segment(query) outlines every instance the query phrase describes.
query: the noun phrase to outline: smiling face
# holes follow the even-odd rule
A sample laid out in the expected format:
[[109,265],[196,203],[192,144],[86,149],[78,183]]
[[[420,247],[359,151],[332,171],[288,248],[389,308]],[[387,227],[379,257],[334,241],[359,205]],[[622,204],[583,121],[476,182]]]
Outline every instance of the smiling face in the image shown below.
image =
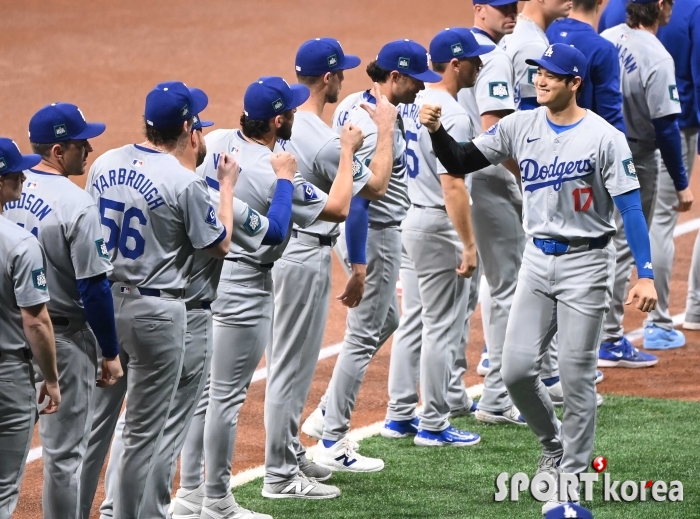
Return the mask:
[[564,106],[570,102],[572,98],[576,96],[576,92],[581,84],[581,77],[572,77],[553,73],[541,67],[539,67],[534,80],[537,96],[537,101],[540,105],[550,107],[550,108]]

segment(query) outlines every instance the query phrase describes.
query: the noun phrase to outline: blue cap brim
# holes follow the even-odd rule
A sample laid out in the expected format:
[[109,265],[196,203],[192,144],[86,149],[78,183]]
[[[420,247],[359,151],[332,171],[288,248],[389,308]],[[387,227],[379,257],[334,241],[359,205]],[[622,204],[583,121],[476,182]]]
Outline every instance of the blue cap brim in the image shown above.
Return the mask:
[[550,72],[561,75],[572,75],[568,71],[564,70],[550,62],[540,59],[526,59],[526,63],[530,65],[534,65],[542,68]]
[[189,88],[190,93],[192,97],[193,103],[194,106],[191,107],[191,111],[196,114],[198,114],[205,109],[208,105],[208,97],[202,90],[195,88]]
[[212,121],[204,121],[200,120],[199,126],[204,127],[209,127],[214,125],[214,122]]
[[84,130],[75,136],[71,137],[71,140],[76,140],[91,139],[103,134],[107,126],[103,123],[87,123],[87,124]]
[[480,45],[471,52],[460,57],[460,58],[465,57],[477,57],[488,53],[494,50],[497,47],[494,45]]
[[22,172],[24,170],[31,168],[35,166],[41,162],[41,156],[37,154],[29,154],[25,155],[22,155],[22,158],[18,165],[13,167],[13,169],[0,173],[0,176],[12,173]]
[[291,110],[296,108],[304,103],[310,96],[310,92],[309,88],[304,85],[300,84],[289,85],[293,95],[292,106],[287,107],[285,110]]
[[404,74],[417,80],[425,82],[432,83],[438,82],[442,80],[442,76],[439,74],[431,70],[427,70],[421,73],[413,73],[401,72]]
[[345,55],[345,59],[343,65],[339,68],[342,70],[346,70],[353,69],[357,67],[361,64],[361,60],[358,56],[350,55]]

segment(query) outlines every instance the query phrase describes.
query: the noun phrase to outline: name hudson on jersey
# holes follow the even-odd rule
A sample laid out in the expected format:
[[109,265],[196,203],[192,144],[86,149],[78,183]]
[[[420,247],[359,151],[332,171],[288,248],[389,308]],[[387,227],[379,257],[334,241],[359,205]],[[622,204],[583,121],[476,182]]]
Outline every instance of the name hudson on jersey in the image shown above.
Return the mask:
[[555,156],[553,163],[540,166],[536,160],[532,159],[524,159],[519,164],[522,175],[522,180],[524,184],[528,182],[531,184],[525,186],[525,190],[531,192],[549,186],[553,186],[556,191],[560,190],[563,183],[587,177],[596,170],[589,159],[573,161],[565,161],[559,162],[559,157]]
[[117,170],[109,170],[107,175],[103,174],[99,176],[93,184],[93,187],[102,195],[104,190],[117,185],[124,185],[133,188],[143,195],[148,204],[149,209],[153,210],[165,204],[164,200],[160,196],[157,188],[153,187],[153,182],[146,177],[143,173],[138,173],[132,169],[127,172],[127,168],[120,168]]

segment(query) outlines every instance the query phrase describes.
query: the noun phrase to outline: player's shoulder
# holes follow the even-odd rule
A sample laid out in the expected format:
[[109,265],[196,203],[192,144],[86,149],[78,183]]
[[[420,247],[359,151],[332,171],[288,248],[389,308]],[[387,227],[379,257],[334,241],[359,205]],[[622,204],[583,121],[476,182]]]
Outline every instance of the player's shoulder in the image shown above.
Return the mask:
[[585,124],[581,125],[581,130],[598,138],[603,145],[621,138],[626,141],[625,135],[620,131],[609,123],[602,117],[591,110],[587,108],[587,113],[584,120]]
[[294,123],[292,129],[292,136],[290,140],[293,144],[295,140],[306,139],[315,141],[319,148],[329,141],[339,137],[322,119],[312,112],[302,111],[295,114]]
[[507,42],[506,51],[511,56],[520,52],[536,48],[546,48],[548,44],[547,38],[544,32],[535,23],[528,20],[519,19],[517,22],[513,32]]

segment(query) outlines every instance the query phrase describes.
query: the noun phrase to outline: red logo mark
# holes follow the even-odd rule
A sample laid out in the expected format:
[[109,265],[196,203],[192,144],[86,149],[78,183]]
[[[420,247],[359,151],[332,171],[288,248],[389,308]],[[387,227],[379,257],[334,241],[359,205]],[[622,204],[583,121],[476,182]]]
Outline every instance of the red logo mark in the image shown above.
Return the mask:
[[653,483],[652,480],[650,480],[645,484],[644,488],[649,488],[651,487]]
[[606,458],[602,456],[597,456],[593,461],[591,465],[592,465],[593,470],[594,470],[598,473],[600,473],[605,470],[607,466],[607,462]]

